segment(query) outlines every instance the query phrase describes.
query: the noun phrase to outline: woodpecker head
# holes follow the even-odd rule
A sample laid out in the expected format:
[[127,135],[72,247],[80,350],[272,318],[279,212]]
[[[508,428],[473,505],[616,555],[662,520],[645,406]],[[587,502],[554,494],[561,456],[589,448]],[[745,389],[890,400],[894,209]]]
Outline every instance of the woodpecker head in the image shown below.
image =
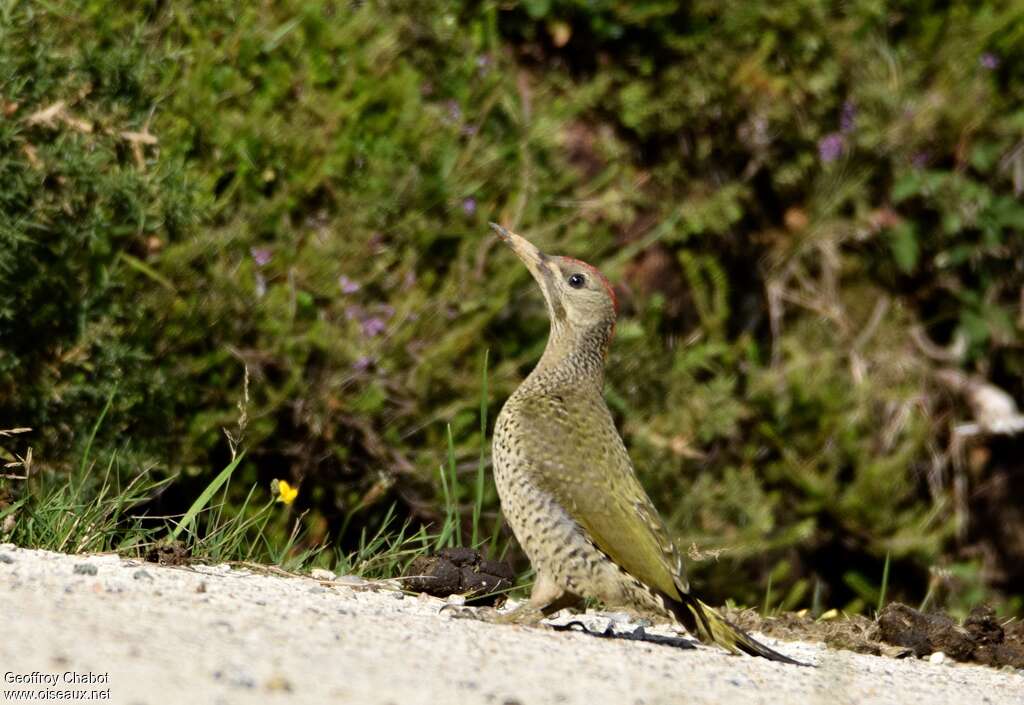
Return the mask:
[[546,255],[523,237],[491,222],[492,227],[500,238],[509,246],[524,263],[540,286],[549,309],[553,331],[569,333],[576,337],[592,338],[596,334],[606,345],[612,334],[618,310],[618,303],[613,290],[607,279],[594,267],[582,261],[567,257]]

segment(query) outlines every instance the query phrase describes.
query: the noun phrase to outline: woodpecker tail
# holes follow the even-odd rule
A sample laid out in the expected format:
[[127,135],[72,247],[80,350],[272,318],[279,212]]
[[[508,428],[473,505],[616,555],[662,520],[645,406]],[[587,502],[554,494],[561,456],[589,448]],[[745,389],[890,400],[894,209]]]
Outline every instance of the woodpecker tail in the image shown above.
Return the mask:
[[758,656],[772,661],[802,666],[808,665],[781,654],[757,641],[728,621],[713,608],[692,595],[684,594],[681,600],[665,599],[666,605],[679,622],[704,643],[714,643],[735,654],[741,652],[754,656]]

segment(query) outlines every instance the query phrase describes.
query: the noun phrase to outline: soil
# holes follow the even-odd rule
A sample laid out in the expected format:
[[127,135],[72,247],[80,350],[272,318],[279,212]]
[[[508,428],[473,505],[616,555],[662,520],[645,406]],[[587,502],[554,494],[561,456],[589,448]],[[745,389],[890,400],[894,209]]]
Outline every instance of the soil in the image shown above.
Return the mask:
[[940,651],[959,661],[981,663],[994,666],[1010,666],[1024,669],[1024,624],[1018,621],[1009,623],[1005,628],[996,618],[994,611],[988,607],[976,607],[962,625],[944,614],[925,614],[899,603],[894,603],[887,606],[878,617],[879,636],[883,641],[912,649],[917,657]]
[[830,648],[850,650],[857,653],[900,658],[911,654],[910,650],[892,647],[878,640],[874,621],[859,615],[850,615],[834,620],[816,620],[805,614],[784,613],[763,618],[753,610],[742,611],[723,609],[728,619],[746,631],[756,631],[786,640],[803,640],[824,642]]
[[179,566],[188,565],[191,561],[191,557],[189,552],[185,545],[179,541],[171,541],[167,542],[161,542],[154,545],[146,552],[145,559],[148,562],[157,563],[161,565],[174,566]]
[[727,612],[729,619],[745,630],[757,631],[787,640],[821,641],[832,648],[896,658],[925,657],[937,652],[961,662],[971,662],[998,667],[1024,668],[1024,623],[1018,620],[1001,623],[989,606],[976,607],[962,624],[945,614],[921,612],[896,601],[885,607],[875,621],[862,616],[846,616],[839,619],[820,621],[806,615],[789,613],[763,618],[752,610]]
[[515,574],[510,564],[486,559],[476,550],[469,548],[445,548],[434,555],[415,559],[410,566],[407,577],[403,578],[403,587],[412,592],[421,592],[437,597],[447,597],[451,595],[466,595],[468,604],[481,605],[494,605],[504,603],[506,593],[514,586]]

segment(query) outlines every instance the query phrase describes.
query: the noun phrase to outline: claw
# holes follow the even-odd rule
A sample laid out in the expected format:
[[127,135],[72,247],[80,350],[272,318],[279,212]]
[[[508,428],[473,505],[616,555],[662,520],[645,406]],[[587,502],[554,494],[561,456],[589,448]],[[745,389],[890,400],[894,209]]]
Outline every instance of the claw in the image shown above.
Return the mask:
[[607,623],[603,631],[593,631],[582,622],[577,620],[573,620],[564,624],[552,625],[548,625],[553,629],[557,631],[581,631],[588,635],[601,638],[612,638],[616,636],[611,621]]
[[590,629],[582,622],[576,620],[560,625],[548,625],[558,631],[573,631],[577,628],[585,634],[599,638],[607,638],[639,641],[647,643],[670,646],[682,649],[695,649],[696,647],[692,641],[681,637],[676,637],[654,634],[648,634],[643,626],[639,626],[631,632],[618,633],[614,631],[612,622],[608,622],[602,631],[595,631]]

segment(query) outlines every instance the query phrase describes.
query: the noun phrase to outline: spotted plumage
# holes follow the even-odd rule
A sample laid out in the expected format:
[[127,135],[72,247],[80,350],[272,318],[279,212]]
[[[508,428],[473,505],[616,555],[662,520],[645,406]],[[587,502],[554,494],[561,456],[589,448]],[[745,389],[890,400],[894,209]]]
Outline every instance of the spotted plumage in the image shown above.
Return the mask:
[[604,364],[617,316],[617,302],[609,282],[592,266],[575,259],[545,255],[525,239],[498,226],[492,226],[524,262],[542,289],[551,320],[550,338],[538,365],[507,401],[497,418],[493,441],[494,473],[504,515],[538,575],[529,606],[543,614],[586,597],[600,600],[610,607],[666,617],[679,622],[702,640],[778,661],[795,663],[744,634],[691,594],[683,561],[654,506],[637,479],[630,458],[603,397]]

